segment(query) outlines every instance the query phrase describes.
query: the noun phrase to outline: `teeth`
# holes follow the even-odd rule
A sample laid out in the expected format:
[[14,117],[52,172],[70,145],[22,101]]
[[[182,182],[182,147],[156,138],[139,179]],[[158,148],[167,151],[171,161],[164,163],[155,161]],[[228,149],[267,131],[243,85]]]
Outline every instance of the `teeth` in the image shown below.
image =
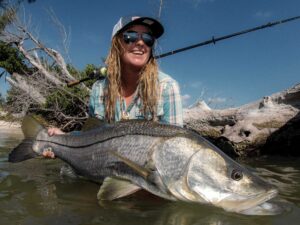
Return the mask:
[[134,54],[142,55],[144,53],[141,51],[133,51],[133,55]]

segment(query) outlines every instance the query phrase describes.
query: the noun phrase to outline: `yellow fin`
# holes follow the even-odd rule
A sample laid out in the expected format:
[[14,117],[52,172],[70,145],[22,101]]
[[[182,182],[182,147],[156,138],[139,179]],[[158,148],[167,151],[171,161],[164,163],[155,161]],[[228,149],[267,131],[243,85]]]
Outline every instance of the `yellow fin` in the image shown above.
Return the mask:
[[97,194],[97,199],[100,200],[112,200],[124,197],[132,194],[141,189],[141,187],[131,183],[132,182],[126,180],[108,177],[104,179],[104,181],[100,188],[99,192]]
[[147,179],[151,173],[152,172],[134,162],[130,160],[129,159],[122,156],[116,152],[115,151],[111,151],[109,152],[118,158],[135,171],[145,179]]

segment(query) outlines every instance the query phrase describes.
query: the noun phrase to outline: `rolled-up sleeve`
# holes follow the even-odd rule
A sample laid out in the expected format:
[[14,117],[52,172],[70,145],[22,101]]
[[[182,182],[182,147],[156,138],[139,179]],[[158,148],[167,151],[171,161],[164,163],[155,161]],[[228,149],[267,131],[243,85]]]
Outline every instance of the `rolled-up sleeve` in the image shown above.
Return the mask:
[[161,92],[162,110],[162,114],[159,119],[161,122],[175,125],[179,126],[183,126],[183,125],[182,104],[179,85],[176,81],[172,80],[163,84],[161,88]]
[[103,80],[99,80],[94,83],[92,89],[89,101],[89,114],[91,117],[95,117],[99,119],[104,119],[104,96],[104,89],[105,81]]

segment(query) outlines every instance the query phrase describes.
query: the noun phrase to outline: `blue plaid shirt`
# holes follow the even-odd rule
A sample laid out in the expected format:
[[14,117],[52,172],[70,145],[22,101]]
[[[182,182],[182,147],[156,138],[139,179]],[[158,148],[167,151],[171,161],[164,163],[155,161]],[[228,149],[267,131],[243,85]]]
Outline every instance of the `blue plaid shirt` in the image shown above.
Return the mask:
[[[182,106],[181,99],[180,91],[177,82],[168,75],[160,71],[158,76],[159,80],[159,89],[160,89],[158,101],[157,112],[157,117],[159,122],[164,123],[171,124],[179,126],[183,126]],[[105,79],[96,81],[93,85],[91,94],[90,98],[89,109],[90,116],[105,120],[104,90],[107,84],[107,79]],[[120,121],[122,117],[122,109],[126,110],[124,110],[129,119],[151,119],[151,115],[143,115],[142,112],[143,107],[142,102],[140,98],[136,92],[130,105],[126,108],[126,104],[124,100],[122,100],[122,108],[119,101],[116,102],[115,121]]]

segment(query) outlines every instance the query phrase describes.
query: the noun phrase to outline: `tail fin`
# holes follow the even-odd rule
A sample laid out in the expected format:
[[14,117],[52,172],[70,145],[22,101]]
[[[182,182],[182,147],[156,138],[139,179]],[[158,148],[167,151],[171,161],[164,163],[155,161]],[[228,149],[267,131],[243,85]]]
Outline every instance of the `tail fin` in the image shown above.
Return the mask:
[[18,146],[13,149],[9,155],[8,160],[9,162],[13,162],[14,163],[19,162],[36,157],[38,154],[32,150],[33,141],[35,141],[32,139],[24,139]]
[[37,135],[44,127],[39,124],[33,117],[29,116],[25,116],[22,122],[22,130],[25,137],[25,139],[16,147],[15,147],[9,155],[8,160],[10,162],[20,162],[37,156],[39,155],[32,150],[33,143]]

